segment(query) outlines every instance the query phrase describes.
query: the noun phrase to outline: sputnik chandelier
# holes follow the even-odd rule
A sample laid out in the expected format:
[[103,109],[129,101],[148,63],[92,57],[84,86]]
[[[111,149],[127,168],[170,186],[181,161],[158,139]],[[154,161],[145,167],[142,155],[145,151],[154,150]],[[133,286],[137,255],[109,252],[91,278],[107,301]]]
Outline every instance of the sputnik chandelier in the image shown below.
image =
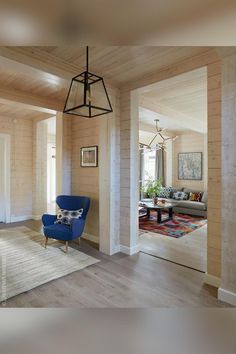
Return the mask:
[[[171,137],[165,136],[164,131],[167,129],[163,128],[160,128],[158,124],[159,123],[159,119],[155,119],[154,121],[155,123],[156,131],[155,135],[151,140],[149,144],[139,142],[139,146],[140,150],[151,150],[149,151],[157,150],[161,150],[166,151],[166,142],[171,140],[173,141],[177,139],[179,137],[177,136]],[[161,141],[157,141],[155,144],[155,140],[159,137]]]

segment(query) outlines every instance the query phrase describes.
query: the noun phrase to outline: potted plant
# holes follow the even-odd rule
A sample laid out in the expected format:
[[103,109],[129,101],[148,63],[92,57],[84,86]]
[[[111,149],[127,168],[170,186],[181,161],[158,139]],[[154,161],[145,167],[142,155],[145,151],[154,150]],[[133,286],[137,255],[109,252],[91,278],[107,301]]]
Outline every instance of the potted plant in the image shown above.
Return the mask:
[[141,192],[145,193],[148,198],[153,198],[153,203],[156,204],[157,204],[158,198],[158,196],[162,188],[162,183],[160,179],[156,179],[158,180],[151,180],[145,181],[144,185],[141,188]]

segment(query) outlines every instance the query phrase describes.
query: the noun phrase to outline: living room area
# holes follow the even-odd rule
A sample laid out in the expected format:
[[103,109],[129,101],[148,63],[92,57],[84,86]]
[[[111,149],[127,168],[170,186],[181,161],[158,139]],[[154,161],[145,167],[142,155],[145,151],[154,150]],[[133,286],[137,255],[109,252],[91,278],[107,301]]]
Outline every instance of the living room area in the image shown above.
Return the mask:
[[140,189],[139,218],[139,237],[141,252],[204,272],[207,268],[207,202],[208,164],[207,157],[208,153],[207,140],[207,77],[206,68],[203,67],[159,82],[145,89],[140,93],[139,102],[139,140],[140,172],[139,185]]

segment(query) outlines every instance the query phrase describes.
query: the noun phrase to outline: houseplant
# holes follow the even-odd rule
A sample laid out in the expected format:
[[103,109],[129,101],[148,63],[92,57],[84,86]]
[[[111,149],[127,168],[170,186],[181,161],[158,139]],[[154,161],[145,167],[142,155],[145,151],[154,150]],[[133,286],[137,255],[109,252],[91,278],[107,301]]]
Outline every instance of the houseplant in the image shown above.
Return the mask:
[[156,204],[157,202],[157,198],[162,188],[162,183],[160,179],[156,179],[158,180],[151,180],[145,181],[143,186],[141,188],[141,192],[145,193],[145,195],[149,198],[153,198],[153,203]]

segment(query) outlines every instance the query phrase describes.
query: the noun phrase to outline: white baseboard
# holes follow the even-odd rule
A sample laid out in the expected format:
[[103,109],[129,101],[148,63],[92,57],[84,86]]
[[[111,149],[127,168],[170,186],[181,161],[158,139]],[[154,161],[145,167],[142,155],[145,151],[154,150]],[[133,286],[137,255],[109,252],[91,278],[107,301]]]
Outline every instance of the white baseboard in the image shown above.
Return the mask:
[[10,221],[10,223],[21,222],[28,220],[41,220],[42,216],[43,215],[24,215],[22,216],[11,216]]
[[35,220],[41,220],[42,219],[42,215],[32,215],[32,219]]
[[236,293],[231,292],[222,288],[219,288],[218,291],[218,299],[222,301],[230,304],[234,306],[236,306]]
[[85,233],[83,233],[81,237],[84,239],[86,239],[97,244],[99,243],[99,238],[96,236],[91,234]]
[[120,248],[120,244],[119,244],[115,246],[114,246],[112,251],[112,255],[117,253],[121,252]]
[[20,222],[32,219],[32,215],[26,215],[24,216],[11,216],[10,221],[10,223]]
[[132,255],[138,253],[140,250],[140,246],[138,243],[138,245],[131,247],[126,246],[124,245],[120,245],[120,252],[121,252],[128,255]]
[[209,285],[213,286],[217,288],[219,288],[221,284],[221,279],[218,277],[211,275],[207,273],[205,273],[204,276],[204,283],[208,284]]

